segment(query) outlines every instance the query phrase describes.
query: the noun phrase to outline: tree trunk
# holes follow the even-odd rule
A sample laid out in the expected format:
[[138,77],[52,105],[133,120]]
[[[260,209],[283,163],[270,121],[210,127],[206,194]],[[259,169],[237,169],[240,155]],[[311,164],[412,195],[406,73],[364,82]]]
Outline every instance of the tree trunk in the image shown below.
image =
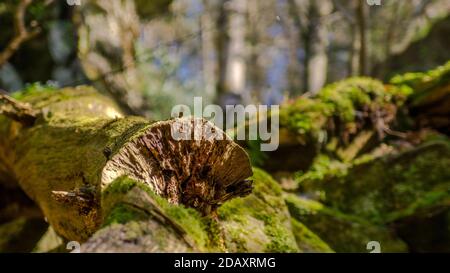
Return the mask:
[[227,93],[231,93],[239,98],[239,100],[248,100],[245,93],[246,85],[246,69],[247,71],[246,62],[247,58],[246,37],[247,22],[246,18],[247,8],[247,3],[244,1],[234,0],[230,2],[231,9],[229,23],[229,36],[228,55],[226,70],[225,85]]
[[148,109],[149,103],[143,94],[141,90],[142,79],[137,70],[135,43],[138,39],[140,34],[140,24],[134,1],[118,1],[90,0],[83,3],[74,17],[74,23],[77,27],[79,43],[78,54],[81,64],[86,75],[98,87],[107,92],[115,99],[123,111],[128,114],[148,116]]
[[316,95],[322,88],[326,82],[327,77],[328,59],[327,55],[328,37],[326,17],[332,10],[332,5],[330,1],[322,1],[319,3],[316,1],[311,1],[310,22],[309,30],[310,34],[310,41],[308,62],[305,68],[309,71],[307,80],[308,82],[308,91]]
[[[204,215],[212,215],[219,205],[231,198],[248,194],[251,190],[251,182],[246,180],[252,173],[247,154],[218,128],[202,119],[182,118],[174,120],[151,122],[139,117],[124,117],[113,102],[87,87],[78,87],[26,96],[24,100],[29,104],[22,104],[33,109],[35,119],[33,123],[23,121],[19,118],[0,116],[0,170],[14,180],[9,182],[18,184],[32,200],[36,202],[52,226],[59,235],[69,240],[85,241],[103,224],[109,208],[115,205],[106,202],[104,198],[105,191],[112,182],[122,176],[128,176],[173,204],[180,204],[194,208]],[[187,132],[187,137],[196,136],[198,140],[174,140],[172,132]],[[133,207],[148,204],[147,200],[136,198],[128,203]]]
[[200,21],[202,32],[202,55],[203,81],[205,85],[205,93],[210,97],[208,98],[214,99],[216,94],[217,82],[216,73],[217,75],[217,61],[215,55],[216,53],[214,45],[214,36],[211,29],[214,24],[212,9],[207,1],[203,1],[204,12],[201,17]]
[[[298,58],[297,48],[300,44],[304,43],[304,57],[302,75],[303,80],[302,81],[302,86],[303,92],[307,92],[309,88],[308,83],[308,77],[309,79],[308,70],[306,64],[308,63],[309,51],[309,39],[308,34],[305,30],[306,26],[305,19],[302,20],[302,15],[301,17],[299,7],[297,4],[296,0],[289,0],[289,10],[292,17],[294,27],[292,32],[297,33],[297,42],[292,42],[293,51],[291,54]],[[291,69],[300,68],[300,64],[296,64],[292,62]],[[300,75],[300,70],[296,72]]]
[[[326,52],[328,43],[327,42],[327,32],[326,17],[332,10],[332,4],[328,1],[321,2],[320,4],[315,1],[308,1],[306,5],[301,6],[294,0],[290,0],[289,3],[294,23],[299,32],[299,37],[298,35],[299,44],[304,44],[303,73],[303,88],[304,92],[309,92],[316,94],[322,88],[326,81],[327,73],[328,60]],[[301,8],[305,8],[306,10],[302,12]]]
[[363,76],[367,75],[367,48],[366,25],[366,18],[367,14],[366,7],[366,3],[363,1],[357,1],[356,15],[357,21],[357,25],[360,45],[359,48],[359,76]]
[[218,77],[217,82],[217,104],[222,105],[221,101],[223,97],[227,91],[226,82],[228,51],[227,49],[228,47],[229,38],[227,30],[229,22],[228,13],[225,6],[229,1],[220,1],[217,8],[218,8],[217,15],[215,23],[217,30],[215,36],[215,45],[217,53],[217,73]]
[[264,68],[261,61],[262,56],[261,43],[263,43],[262,39],[262,35],[263,29],[259,23],[261,19],[260,2],[257,0],[251,0],[247,2],[248,16],[248,23],[247,32],[249,39],[249,46],[248,67],[252,67],[248,71],[248,81],[251,88],[251,101],[258,103],[261,103],[262,99],[262,94],[264,86],[265,77],[265,73]]

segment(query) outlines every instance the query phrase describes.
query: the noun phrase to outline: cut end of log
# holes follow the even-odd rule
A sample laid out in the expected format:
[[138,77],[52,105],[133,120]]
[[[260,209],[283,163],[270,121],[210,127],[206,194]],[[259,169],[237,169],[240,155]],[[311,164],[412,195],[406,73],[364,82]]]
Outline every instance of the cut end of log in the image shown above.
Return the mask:
[[[108,162],[103,170],[102,177],[102,187],[105,187],[115,179],[123,175],[127,175],[146,184],[157,194],[167,199],[173,204],[182,204],[196,209],[205,215],[209,214],[226,201],[235,197],[244,196],[250,193],[252,189],[252,181],[246,179],[252,176],[251,165],[247,153],[221,130],[206,120],[195,118],[180,118],[171,120],[154,123],[146,129],[144,133],[132,140],[119,150]],[[173,135],[177,133],[184,133],[183,141]]]

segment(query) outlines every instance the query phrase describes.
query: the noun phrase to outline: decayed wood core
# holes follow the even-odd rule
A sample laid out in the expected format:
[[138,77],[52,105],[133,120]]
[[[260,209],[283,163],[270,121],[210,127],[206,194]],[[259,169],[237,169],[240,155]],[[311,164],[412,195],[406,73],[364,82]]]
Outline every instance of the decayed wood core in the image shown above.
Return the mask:
[[[246,180],[252,173],[248,157],[243,149],[236,144],[222,131],[209,122],[202,119],[183,118],[173,120],[157,122],[147,129],[145,133],[126,144],[106,165],[102,174],[102,187],[105,187],[115,179],[123,175],[127,175],[137,180],[145,183],[157,194],[168,199],[172,204],[183,204],[196,209],[207,215],[222,203],[236,196],[244,196],[252,191],[251,181]],[[171,134],[172,126],[176,121],[192,127],[192,140],[175,140]],[[202,135],[198,140],[193,139],[195,135]],[[204,132],[210,132],[209,136]]]

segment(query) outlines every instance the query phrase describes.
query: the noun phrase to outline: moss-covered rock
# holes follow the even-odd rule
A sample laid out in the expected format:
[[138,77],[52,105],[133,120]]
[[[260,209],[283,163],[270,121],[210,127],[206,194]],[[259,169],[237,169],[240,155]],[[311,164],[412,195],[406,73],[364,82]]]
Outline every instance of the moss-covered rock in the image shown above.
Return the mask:
[[[388,225],[407,243],[410,250],[416,252],[426,252],[447,251],[450,244],[448,215],[450,211],[450,151],[449,139],[442,135],[438,138],[431,138],[418,147],[376,158],[371,157],[352,164],[326,160],[318,161],[310,171],[300,176],[300,187],[303,193],[310,197],[320,200],[329,207],[346,214],[353,215],[368,222],[380,226]],[[309,227],[326,241],[324,235],[307,225]]]
[[372,241],[376,241],[380,243],[382,252],[406,252],[408,249],[406,244],[396,237],[393,231],[385,227],[376,225],[357,217],[344,214],[336,210],[328,208],[318,202],[289,194],[285,199],[292,217],[296,220],[302,223],[309,229],[316,234],[337,252],[368,252],[367,248],[367,244]]
[[346,176],[341,173],[324,175],[323,181],[313,180],[303,186],[311,191],[320,191],[324,202],[328,205],[349,214],[354,214],[377,223],[391,222],[400,218],[412,215],[419,211],[429,207],[442,206],[447,206],[450,194],[450,146],[448,141],[432,141],[414,149],[395,155],[378,158],[368,162],[354,166],[345,170]]

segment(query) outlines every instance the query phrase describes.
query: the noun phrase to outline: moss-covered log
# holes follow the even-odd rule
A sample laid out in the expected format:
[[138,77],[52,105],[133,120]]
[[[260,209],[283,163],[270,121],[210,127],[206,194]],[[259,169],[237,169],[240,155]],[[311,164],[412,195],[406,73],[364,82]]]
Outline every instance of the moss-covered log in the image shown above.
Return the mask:
[[[22,123],[10,117],[0,115],[0,177],[8,177],[8,184],[17,183],[31,199],[37,203],[57,233],[68,240],[86,241],[105,221],[105,204],[102,203],[104,190],[116,179],[125,175],[148,186],[155,193],[173,204],[182,204],[194,208],[203,214],[211,214],[224,202],[236,196],[243,196],[251,192],[251,181],[246,180],[252,173],[247,154],[220,130],[204,120],[187,118],[166,121],[154,122],[138,117],[124,117],[112,101],[87,87],[78,87],[49,92],[42,91],[16,95],[21,98],[21,103],[28,103],[35,114],[33,122]],[[183,125],[178,130],[193,129],[191,133],[202,137],[198,140],[186,140],[176,141],[170,136],[175,123]]]
[[[410,141],[409,133],[423,129],[432,129],[448,135],[450,126],[450,62],[444,65],[427,72],[405,74],[394,77],[388,84],[384,84],[380,81],[369,78],[350,78],[328,85],[313,97],[304,96],[288,101],[281,105],[280,111],[270,115],[279,115],[280,127],[279,136],[280,144],[278,150],[264,154],[258,153],[253,153],[256,162],[271,173],[304,171],[309,169],[313,163],[316,156],[323,153],[343,162],[348,162],[363,154],[368,152],[387,140],[399,139]],[[249,143],[250,152],[254,145]],[[247,126],[243,126],[238,130],[244,130]]]
[[[410,88],[402,86],[386,85],[380,81],[369,78],[356,77],[347,79],[327,86],[316,95],[312,97],[302,96],[282,105],[279,111],[271,113],[271,115],[279,115],[280,126],[279,135],[279,148],[275,151],[266,153],[265,158],[270,160],[263,160],[262,167],[272,173],[279,172],[295,172],[301,170],[307,170],[313,162],[315,157],[321,152],[325,152],[342,161],[350,161],[380,144],[387,136],[404,136],[395,130],[397,110],[404,104],[411,92]],[[244,126],[238,130],[245,130]]]

